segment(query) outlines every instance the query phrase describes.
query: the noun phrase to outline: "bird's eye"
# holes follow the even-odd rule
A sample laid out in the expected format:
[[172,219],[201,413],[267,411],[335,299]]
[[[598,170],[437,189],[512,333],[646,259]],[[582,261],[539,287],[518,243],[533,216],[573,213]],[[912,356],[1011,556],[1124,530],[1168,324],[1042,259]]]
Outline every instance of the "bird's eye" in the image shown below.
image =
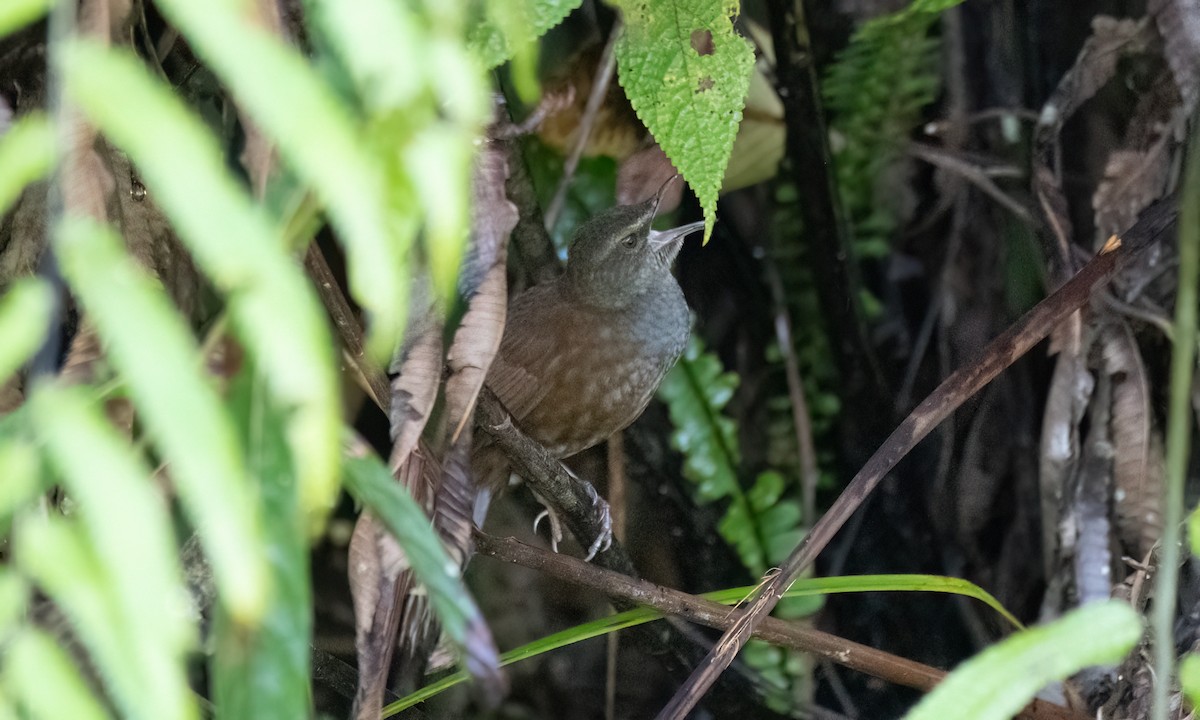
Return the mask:
[[637,243],[637,238],[634,234],[626,237],[621,241],[622,245],[626,248],[632,249]]

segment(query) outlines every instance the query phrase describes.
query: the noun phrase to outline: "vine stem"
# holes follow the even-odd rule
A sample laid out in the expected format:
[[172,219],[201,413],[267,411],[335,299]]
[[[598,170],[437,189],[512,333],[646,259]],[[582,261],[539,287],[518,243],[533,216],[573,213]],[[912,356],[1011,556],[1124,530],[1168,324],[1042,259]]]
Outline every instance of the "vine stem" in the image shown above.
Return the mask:
[[[1154,644],[1153,720],[1167,720],[1176,656],[1173,628],[1175,618],[1184,494],[1191,433],[1190,396],[1195,368],[1197,337],[1198,280],[1200,275],[1200,128],[1193,118],[1194,131],[1189,149],[1178,232],[1179,278],[1175,310],[1166,449],[1166,485],[1162,500],[1163,532],[1155,585],[1152,625]],[[1193,513],[1191,520],[1193,548],[1197,545],[1200,515]]]

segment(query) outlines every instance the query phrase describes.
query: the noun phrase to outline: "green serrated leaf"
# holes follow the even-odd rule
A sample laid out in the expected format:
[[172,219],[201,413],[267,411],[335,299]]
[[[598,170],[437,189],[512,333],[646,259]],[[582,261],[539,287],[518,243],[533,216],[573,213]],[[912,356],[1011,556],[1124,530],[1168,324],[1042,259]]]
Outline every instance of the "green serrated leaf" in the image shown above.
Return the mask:
[[735,0],[663,0],[656,2],[619,0],[616,4],[623,10],[626,27],[616,49],[619,80],[638,116],[697,195],[706,220],[704,242],[708,241],[713,228],[718,194],[741,118],[754,64],[753,46],[734,31],[733,22],[739,3]]
[[67,91],[106,136],[130,154],[159,205],[163,207],[199,265],[229,301],[229,310],[245,347],[261,367],[277,400],[294,411],[289,417],[288,438],[295,459],[303,507],[309,519],[310,534],[320,529],[337,496],[341,407],[332,353],[333,343],[322,308],[296,261],[281,247],[281,234],[227,172],[224,154],[198,118],[128,54],[83,41],[71,41],[60,51]]
[[55,145],[53,131],[48,119],[40,113],[32,113],[19,119],[5,132],[0,136],[0,216],[7,212],[26,185],[46,176],[53,166],[55,155]]
[[[181,317],[174,311],[163,289],[136,267],[110,229],[82,219],[65,220],[54,240],[62,269],[105,341],[110,360],[121,372],[149,433],[170,463],[173,480],[211,558],[223,600],[240,619],[252,625],[262,613],[268,591],[255,496],[229,416],[223,410],[215,388],[202,371],[198,347]],[[60,451],[70,454],[69,445]]]
[[961,664],[906,716],[904,720],[941,720],[952,717],[970,718],[974,720],[1007,720],[1020,711],[1044,685],[1066,677],[1085,667],[1117,662],[1129,652],[1143,635],[1142,618],[1124,602],[1114,600],[1088,605],[1074,610],[1055,622],[1018,633]]
[[563,21],[571,11],[580,6],[582,0],[491,0],[483,4],[484,14],[469,32],[469,45],[484,66],[490,69],[510,59],[519,48],[529,44]]

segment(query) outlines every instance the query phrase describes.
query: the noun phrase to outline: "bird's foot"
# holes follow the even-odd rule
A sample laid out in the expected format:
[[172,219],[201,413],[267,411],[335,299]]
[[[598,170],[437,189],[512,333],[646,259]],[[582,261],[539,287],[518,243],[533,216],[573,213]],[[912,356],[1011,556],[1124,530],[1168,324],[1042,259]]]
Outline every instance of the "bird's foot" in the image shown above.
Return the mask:
[[546,500],[541,497],[538,493],[534,492],[533,494],[536,500],[543,506],[543,510],[536,516],[533,522],[533,530],[535,534],[538,532],[540,524],[543,519],[547,519],[549,523],[551,548],[553,552],[558,553],[558,543],[563,539],[562,525],[561,521],[557,513]]
[[600,515],[601,530],[589,547],[585,562],[590,562],[600,552],[606,551],[611,547],[613,538],[612,525],[612,516],[609,504],[601,497],[590,483],[585,483],[594,508]]
[[[612,546],[612,517],[609,505],[595,490],[590,483],[585,483],[593,508],[599,515],[600,532],[588,548],[585,562],[591,562],[599,552],[607,551]],[[535,517],[533,527],[537,533],[541,522],[544,518],[549,521],[551,550],[558,553],[558,543],[563,539],[562,521],[558,514],[547,501],[534,491],[534,498],[543,506],[543,510]]]

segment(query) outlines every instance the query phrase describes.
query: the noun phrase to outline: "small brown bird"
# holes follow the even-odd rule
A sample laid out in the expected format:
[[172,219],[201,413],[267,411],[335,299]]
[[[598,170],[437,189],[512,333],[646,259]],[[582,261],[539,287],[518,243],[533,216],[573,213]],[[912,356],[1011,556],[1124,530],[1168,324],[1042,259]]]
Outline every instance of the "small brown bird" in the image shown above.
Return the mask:
[[[663,191],[641,204],[613,207],[576,229],[565,272],[554,280],[528,289],[510,301],[506,329],[485,383],[506,407],[518,428],[557,457],[566,458],[596,445],[632,423],[643,412],[667,372],[685,349],[690,327],[689,309],[670,268],[687,235],[703,227],[702,221],[660,232],[651,228]],[[506,457],[484,437],[476,448],[473,462],[478,491],[488,495],[504,486],[510,473]],[[608,532],[590,546],[588,559],[612,539]],[[554,516],[550,513],[553,532],[558,534]]]

